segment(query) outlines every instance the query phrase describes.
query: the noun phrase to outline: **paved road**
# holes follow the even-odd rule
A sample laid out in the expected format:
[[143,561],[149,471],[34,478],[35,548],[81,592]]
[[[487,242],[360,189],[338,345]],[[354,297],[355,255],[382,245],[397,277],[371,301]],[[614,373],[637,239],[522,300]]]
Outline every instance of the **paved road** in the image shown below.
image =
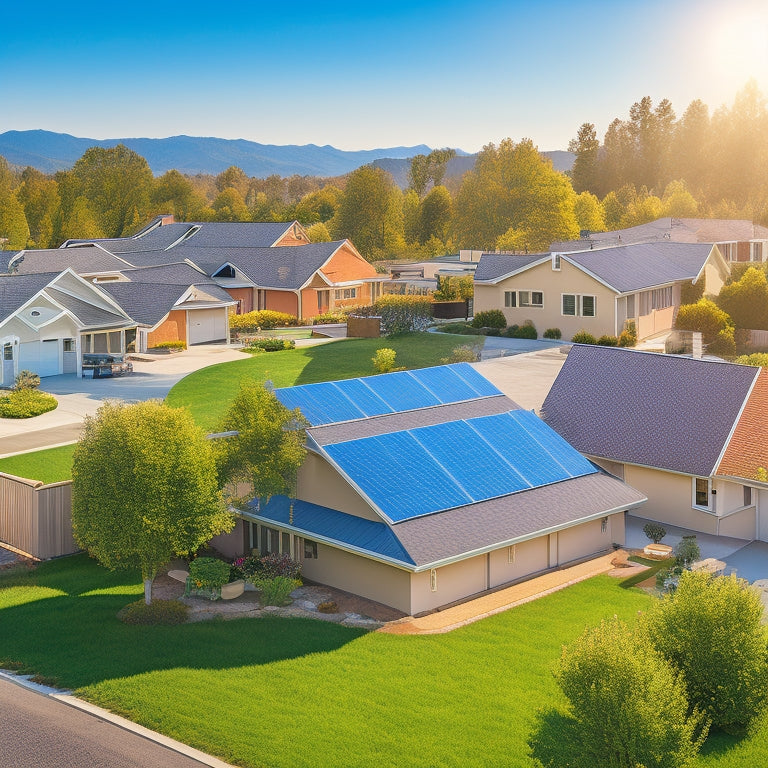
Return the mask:
[[201,768],[202,763],[99,718],[44,695],[28,690],[8,681],[0,680],[0,721],[2,728],[0,739],[0,768]]

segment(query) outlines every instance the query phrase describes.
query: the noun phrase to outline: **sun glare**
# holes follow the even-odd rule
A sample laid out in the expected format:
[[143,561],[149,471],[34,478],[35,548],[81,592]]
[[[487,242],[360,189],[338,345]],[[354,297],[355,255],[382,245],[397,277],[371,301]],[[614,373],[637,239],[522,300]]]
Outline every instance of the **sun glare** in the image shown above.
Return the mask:
[[768,7],[761,3],[750,4],[748,8],[739,8],[735,6],[720,11],[711,28],[711,46],[709,50],[716,71],[715,76],[724,83],[738,88],[752,77],[764,84],[768,75]]

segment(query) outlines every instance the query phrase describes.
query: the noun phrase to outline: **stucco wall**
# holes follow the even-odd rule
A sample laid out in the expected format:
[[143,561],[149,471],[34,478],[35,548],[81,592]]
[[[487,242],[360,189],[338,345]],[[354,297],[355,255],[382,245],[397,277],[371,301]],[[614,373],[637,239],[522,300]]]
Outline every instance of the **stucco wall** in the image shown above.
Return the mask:
[[[254,289],[249,287],[244,287],[242,288],[225,288],[228,294],[235,300],[240,302],[239,314],[244,314],[254,310]],[[232,312],[237,312],[237,308],[232,308]]]
[[[547,328],[560,328],[563,340],[570,340],[575,332],[583,329],[597,336],[616,333],[614,310],[615,294],[600,283],[563,260],[560,271],[553,270],[549,261],[509,278],[494,286],[475,284],[474,312],[498,309],[503,310],[508,325],[515,324],[521,325],[527,320],[533,321],[540,337]],[[562,316],[561,294],[580,294],[596,296],[596,317]],[[510,308],[504,306],[504,292],[513,290],[541,291],[543,295],[543,307],[522,307]]]
[[411,614],[418,614],[456,601],[485,590],[487,585],[488,556],[485,554],[436,569],[437,591],[431,591],[431,576],[429,571],[413,574],[411,578]]
[[757,499],[758,507],[757,536],[760,541],[768,541],[768,490],[761,490],[757,491],[753,491]]
[[522,578],[527,575],[548,569],[548,554],[547,537],[540,538],[518,544],[511,547],[504,547],[490,553],[490,588],[495,587]]
[[558,532],[557,537],[557,565],[563,565],[575,560],[581,559],[610,549],[613,542],[623,544],[623,527],[622,522],[616,523],[616,528],[614,532],[613,520],[618,517],[623,521],[623,514],[608,517],[605,531],[602,530],[602,523],[600,519]]
[[298,300],[296,294],[290,291],[265,290],[265,309],[282,312],[296,316],[298,313]]
[[165,342],[178,341],[187,341],[186,330],[187,319],[185,310],[172,310],[166,319],[162,324],[148,334],[147,339],[147,347],[149,348]]
[[248,551],[247,524],[242,518],[238,518],[232,531],[215,537],[210,542],[211,546],[227,558],[233,559],[242,555]]

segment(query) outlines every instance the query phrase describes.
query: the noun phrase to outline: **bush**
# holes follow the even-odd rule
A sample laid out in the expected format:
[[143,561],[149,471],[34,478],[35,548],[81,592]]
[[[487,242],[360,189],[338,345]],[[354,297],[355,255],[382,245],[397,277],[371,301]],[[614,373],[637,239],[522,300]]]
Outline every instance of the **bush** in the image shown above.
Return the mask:
[[599,342],[595,336],[584,330],[580,330],[573,335],[572,340],[573,343],[596,345]]
[[123,623],[135,625],[176,625],[185,623],[188,618],[188,606],[176,600],[153,600],[151,604],[146,604],[143,599],[124,606],[116,615]]
[[371,307],[367,309],[367,313],[381,317],[381,324],[385,334],[389,336],[418,331],[424,331],[432,321],[432,298],[427,296],[403,295],[384,295]]
[[506,319],[502,311],[497,309],[477,312],[472,321],[473,328],[493,328],[504,329],[507,324]]
[[766,656],[766,635],[761,623],[763,611],[760,595],[745,582],[734,577],[719,577],[685,571],[681,574],[677,590],[663,598],[651,608],[641,626],[652,644],[685,679],[691,706],[696,706],[710,718],[713,726],[729,731],[738,731],[746,727],[764,710],[768,696],[768,662]]
[[270,352],[287,350],[295,348],[295,341],[287,339],[273,338],[257,338],[249,341],[242,351],[248,353]]
[[697,331],[702,332],[702,339],[705,344],[710,344],[714,342],[720,331],[732,326],[731,318],[713,302],[707,299],[702,299],[693,304],[680,305],[675,322],[675,328],[680,330]]
[[33,389],[23,389],[14,389],[8,394],[0,397],[0,417],[20,419],[31,418],[56,409],[58,405],[58,401],[53,395]]
[[230,574],[230,564],[216,558],[208,557],[200,557],[191,562],[189,568],[190,577],[197,589],[209,589],[214,590],[229,582]]
[[396,351],[390,348],[381,348],[376,351],[374,356],[372,359],[374,370],[378,373],[385,373],[397,370],[403,370],[402,368],[398,369],[395,366]]
[[235,559],[231,565],[229,581],[235,581],[239,579],[250,581],[262,571],[261,558],[254,556],[247,556]]
[[254,582],[256,587],[261,591],[261,601],[263,605],[278,606],[283,606],[291,602],[289,596],[292,591],[302,585],[301,581],[284,576],[276,576],[272,578],[262,578]]
[[22,370],[16,375],[13,389],[17,391],[32,389],[36,389],[40,384],[40,378],[38,374],[28,370]]
[[692,765],[708,731],[704,719],[696,710],[690,713],[684,684],[663,657],[645,640],[634,635],[624,623],[614,619],[586,632],[573,646],[565,649],[555,675],[559,686],[568,700],[575,721],[572,728],[564,730],[562,736],[568,743],[569,764],[575,768],[678,768]]
[[643,531],[648,538],[654,543],[659,543],[663,539],[667,532],[663,526],[657,523],[652,522],[647,524],[643,527]]
[[165,349],[180,350],[184,350],[188,347],[185,342],[180,340],[172,341],[163,342],[155,345],[150,349]]
[[618,347],[634,347],[637,342],[637,335],[636,324],[632,319],[625,322],[625,326],[618,338]]
[[736,354],[736,347],[733,327],[728,327],[719,331],[712,342],[707,345],[707,352],[716,355],[724,356],[728,357]]
[[543,338],[549,339],[558,340],[562,338],[562,334],[560,328],[547,328],[543,334]]
[[614,347],[618,346],[619,339],[615,336],[611,335],[603,335],[597,339],[597,345],[603,346]]
[[475,329],[468,322],[453,322],[439,325],[437,329],[439,332],[446,333],[468,335],[479,335],[480,333],[479,329]]
[[451,364],[463,362],[477,362],[480,358],[480,353],[477,348],[466,345],[462,345],[453,349],[451,355],[445,358],[441,358],[441,364]]
[[505,334],[512,338],[535,339],[539,338],[535,327],[531,321],[526,321],[522,326],[510,326],[509,333]]
[[260,330],[281,327],[297,326],[298,322],[297,316],[271,310],[259,310],[238,315],[232,313],[229,318],[231,330],[242,332],[256,332]]
[[313,325],[322,324],[346,323],[347,319],[347,315],[344,313],[332,313],[328,312],[316,316],[312,318],[310,323],[303,323],[306,324],[311,324]]
[[685,568],[689,567],[692,563],[700,559],[701,554],[695,535],[682,536],[681,540],[677,545],[674,551],[675,561],[677,565]]
[[262,557],[260,561],[261,565],[261,571],[267,578],[286,577],[293,579],[299,579],[301,571],[301,563],[294,560],[287,554],[271,553]]
[[768,353],[754,353],[750,354],[742,355],[736,358],[735,362],[739,364],[761,367],[768,367]]

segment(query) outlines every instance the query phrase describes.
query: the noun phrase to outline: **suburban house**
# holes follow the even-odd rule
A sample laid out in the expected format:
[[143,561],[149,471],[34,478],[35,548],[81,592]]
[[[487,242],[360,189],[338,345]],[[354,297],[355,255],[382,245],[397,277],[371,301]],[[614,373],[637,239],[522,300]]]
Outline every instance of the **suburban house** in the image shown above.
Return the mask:
[[308,455],[300,470],[295,498],[279,496],[249,504],[233,533],[215,539],[215,546],[231,556],[252,550],[287,553],[302,562],[302,572],[308,579],[358,594],[413,614],[429,611],[493,588],[608,551],[624,541],[624,513],[644,503],[643,495],[585,459],[533,413],[521,409],[467,363],[278,389],[274,393],[288,408],[299,408],[311,425],[307,431]]
[[629,228],[605,232],[586,232],[580,240],[552,243],[551,250],[555,252],[569,252],[609,246],[648,242],[708,243],[717,245],[722,257],[729,262],[760,262],[768,260],[768,228],[746,220],[690,218],[666,218]]
[[0,275],[0,344],[2,348],[2,387],[12,386],[19,370],[31,370],[42,377],[66,373],[82,373],[82,352],[111,352],[122,354],[135,334],[137,323],[115,300],[98,287],[76,274],[70,268],[60,272],[25,275]]
[[475,273],[474,313],[498,308],[503,311],[508,325],[531,321],[540,333],[549,328],[560,328],[563,339],[570,339],[577,331],[584,330],[596,336],[620,334],[629,320],[634,322],[639,340],[672,328],[676,312],[681,304],[684,288],[703,284],[705,295],[717,295],[727,278],[729,269],[716,246],[696,243],[677,243],[666,241],[598,248],[592,250],[522,255],[483,253]]
[[[312,244],[299,222],[267,223],[176,223],[171,216],[160,216],[133,237],[81,241],[67,240],[60,249],[71,255],[73,270],[86,270],[102,279],[110,277],[120,261],[123,268],[139,268],[186,262],[212,278],[234,298],[236,313],[268,309],[308,318],[347,307],[369,304],[377,298],[380,279],[375,270],[358,252],[349,240]],[[35,252],[20,252],[8,266],[20,272],[42,268],[28,262],[42,262],[44,257],[31,256]],[[96,247],[115,257],[115,263],[99,258],[105,269],[99,272],[89,259],[76,253],[84,248],[92,253]]]
[[643,517],[701,532],[768,542],[768,419],[768,371],[755,367],[617,348],[574,345],[544,402],[541,413],[544,420],[581,453],[643,493],[649,499],[640,512]]

